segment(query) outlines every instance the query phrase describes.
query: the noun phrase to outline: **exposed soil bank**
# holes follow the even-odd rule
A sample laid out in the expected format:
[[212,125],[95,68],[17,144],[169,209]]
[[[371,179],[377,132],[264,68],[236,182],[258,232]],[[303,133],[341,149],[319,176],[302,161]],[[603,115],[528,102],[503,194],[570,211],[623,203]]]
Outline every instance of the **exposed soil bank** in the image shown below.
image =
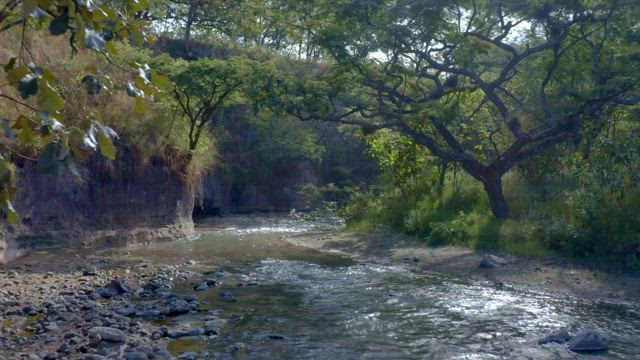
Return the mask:
[[412,263],[416,270],[438,272],[475,280],[488,281],[498,285],[512,285],[565,294],[588,300],[610,302],[640,302],[640,276],[621,273],[612,273],[600,271],[554,259],[526,259],[509,255],[497,254],[508,261],[506,265],[493,268],[479,268],[484,254],[465,248],[452,246],[430,247],[414,239],[387,229],[381,229],[376,231],[363,233],[337,230],[322,233],[287,236],[285,240],[298,245],[307,246],[324,251],[338,251],[357,257],[381,259],[395,262]]
[[80,168],[78,178],[65,170],[58,174],[46,174],[38,170],[36,163],[28,161],[18,164],[20,169],[20,191],[14,205],[22,217],[20,226],[0,228],[0,262],[7,262],[33,250],[60,247],[91,247],[122,246],[151,241],[185,239],[193,235],[194,230],[191,216],[194,200],[193,189],[186,175],[187,159],[153,158],[145,161],[132,149],[122,147],[117,161],[110,161],[96,155]]

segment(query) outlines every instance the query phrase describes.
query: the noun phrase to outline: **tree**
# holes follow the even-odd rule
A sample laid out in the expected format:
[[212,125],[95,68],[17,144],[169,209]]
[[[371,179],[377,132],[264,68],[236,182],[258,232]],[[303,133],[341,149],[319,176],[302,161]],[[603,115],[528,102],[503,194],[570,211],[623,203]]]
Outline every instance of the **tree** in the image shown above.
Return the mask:
[[327,21],[325,8],[317,5],[318,1],[276,0],[238,0],[234,1],[212,0],[180,0],[158,2],[154,3],[153,17],[158,28],[165,28],[167,35],[182,39],[184,52],[182,56],[187,59],[193,59],[192,43],[194,38],[207,38],[212,37],[245,45],[257,46],[300,58],[312,59],[319,55],[318,48],[311,40],[319,23]]
[[344,0],[335,5],[336,22],[324,25],[317,40],[336,62],[334,69],[321,72],[321,76],[308,77],[293,90],[289,111],[303,119],[318,119],[360,125],[366,133],[387,127],[400,132],[425,148],[429,153],[446,161],[459,163],[464,171],[483,184],[493,213],[498,218],[509,217],[510,211],[502,186],[503,176],[520,163],[566,141],[579,142],[606,120],[608,114],[620,107],[637,105],[640,74],[639,30],[635,24],[638,9],[630,2],[612,0],[523,2],[462,0],[458,1],[380,1]]
[[[114,159],[117,151],[111,140],[117,136],[113,130],[90,118],[83,119],[73,124],[65,123],[62,113],[65,107],[65,100],[56,87],[56,76],[52,70],[30,63],[22,45],[19,52],[4,65],[3,85],[0,89],[0,102],[9,102],[17,106],[19,115],[11,119],[6,119],[7,113],[0,114],[3,130],[0,145],[0,207],[6,210],[9,223],[16,224],[21,220],[12,205],[18,191],[16,171],[12,163],[12,157],[20,156],[19,147],[29,146],[39,150],[38,166],[45,170],[57,170],[64,166],[77,174],[76,159],[83,159],[91,152],[99,149],[106,158]],[[31,34],[61,36],[68,36],[71,52],[77,52],[81,43],[87,49],[103,55],[112,62],[116,51],[115,42],[123,40],[141,45],[151,41],[146,32],[146,1],[126,0],[107,5],[89,1],[83,2],[68,0],[5,0],[0,3],[0,34],[15,36],[16,43],[24,44],[24,38]],[[160,95],[158,84],[166,87],[169,80],[141,65],[134,81],[125,86],[131,96],[149,99]],[[110,90],[101,82],[97,69],[87,69],[82,81],[87,92],[92,95],[98,95],[101,91]]]
[[188,138],[190,151],[195,150],[203,132],[222,108],[235,102],[242,102],[241,97],[245,96],[247,87],[258,88],[262,78],[268,71],[268,66],[240,57],[234,57],[226,60],[214,59],[202,59],[188,62],[183,60],[174,61],[165,56],[155,59],[160,71],[168,75],[174,83],[173,92],[174,98],[189,124]]

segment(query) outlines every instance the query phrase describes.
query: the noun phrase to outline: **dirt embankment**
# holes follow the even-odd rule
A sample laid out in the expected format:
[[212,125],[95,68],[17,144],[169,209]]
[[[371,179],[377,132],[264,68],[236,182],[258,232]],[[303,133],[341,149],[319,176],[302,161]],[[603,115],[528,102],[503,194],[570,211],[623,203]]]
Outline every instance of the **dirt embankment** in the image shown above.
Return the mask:
[[372,232],[364,233],[337,230],[318,234],[305,234],[286,237],[287,241],[325,251],[336,251],[363,258],[371,258],[400,263],[406,263],[418,270],[439,272],[475,280],[492,282],[498,286],[513,285],[539,290],[556,292],[594,301],[615,302],[640,302],[640,276],[621,273],[612,273],[568,263],[562,260],[552,259],[528,259],[502,254],[494,254],[506,260],[506,264],[490,268],[481,268],[480,264],[485,254],[466,248],[451,246],[430,247],[408,236],[396,233],[388,229],[381,229]]

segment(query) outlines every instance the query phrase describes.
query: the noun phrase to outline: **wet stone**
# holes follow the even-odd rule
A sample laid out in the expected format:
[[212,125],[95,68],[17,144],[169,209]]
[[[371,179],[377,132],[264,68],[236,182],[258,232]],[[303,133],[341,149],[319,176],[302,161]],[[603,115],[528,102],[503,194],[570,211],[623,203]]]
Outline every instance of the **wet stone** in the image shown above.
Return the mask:
[[190,311],[190,307],[188,302],[184,300],[175,300],[170,303],[169,308],[169,315],[178,315],[187,313]]
[[199,359],[199,357],[198,353],[192,352],[184,352],[186,353],[182,353],[178,358],[180,360],[195,360]]
[[197,291],[205,291],[207,290],[209,286],[206,283],[202,283],[195,286],[194,285],[194,290]]
[[124,359],[127,360],[147,360],[150,358],[149,357],[146,353],[142,352],[129,352],[124,354]]
[[550,333],[546,336],[538,341],[538,344],[542,345],[545,344],[552,343],[563,344],[567,342],[571,337],[569,333],[566,329],[560,329]]
[[133,288],[124,281],[120,279],[113,279],[108,286],[109,288],[113,288],[117,290],[119,295],[120,294],[132,293],[134,292]]
[[594,329],[586,329],[577,334],[569,343],[569,349],[575,352],[580,352],[603,351],[608,349],[610,342],[608,338],[602,333]]
[[233,303],[238,302],[238,299],[234,297],[232,293],[228,290],[224,290],[220,295],[221,299],[226,302]]
[[122,343],[126,342],[127,337],[125,333],[121,330],[116,328],[108,327],[102,327],[98,326],[90,329],[89,332],[89,336],[92,338],[98,338],[104,341],[112,342],[117,343]]
[[119,293],[118,289],[111,287],[106,287],[101,289],[100,289],[98,293],[101,298],[108,299],[118,295]]
[[177,339],[185,337],[201,336],[205,334],[205,333],[204,329],[169,329],[167,332],[167,337],[174,339]]
[[83,276],[97,276],[98,274],[97,268],[95,267],[89,267],[85,269],[84,269],[82,273]]

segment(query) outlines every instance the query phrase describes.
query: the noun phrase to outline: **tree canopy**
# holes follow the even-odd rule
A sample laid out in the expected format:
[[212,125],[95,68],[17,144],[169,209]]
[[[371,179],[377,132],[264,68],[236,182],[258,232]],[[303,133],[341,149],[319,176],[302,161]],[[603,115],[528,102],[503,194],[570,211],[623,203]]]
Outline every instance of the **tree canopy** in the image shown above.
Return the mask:
[[502,176],[515,166],[557,144],[569,141],[578,143],[598,132],[611,114],[623,107],[638,104],[640,69],[638,46],[640,35],[634,23],[638,10],[632,3],[616,1],[553,1],[543,2],[469,1],[437,1],[421,2],[405,1],[343,1],[332,6],[336,21],[323,26],[316,40],[335,59],[336,67],[292,90],[291,112],[304,119],[313,118],[359,125],[368,131],[389,127],[409,137],[432,154],[446,161],[459,163],[466,172],[484,184],[495,217],[509,217],[509,208],[502,189]]

